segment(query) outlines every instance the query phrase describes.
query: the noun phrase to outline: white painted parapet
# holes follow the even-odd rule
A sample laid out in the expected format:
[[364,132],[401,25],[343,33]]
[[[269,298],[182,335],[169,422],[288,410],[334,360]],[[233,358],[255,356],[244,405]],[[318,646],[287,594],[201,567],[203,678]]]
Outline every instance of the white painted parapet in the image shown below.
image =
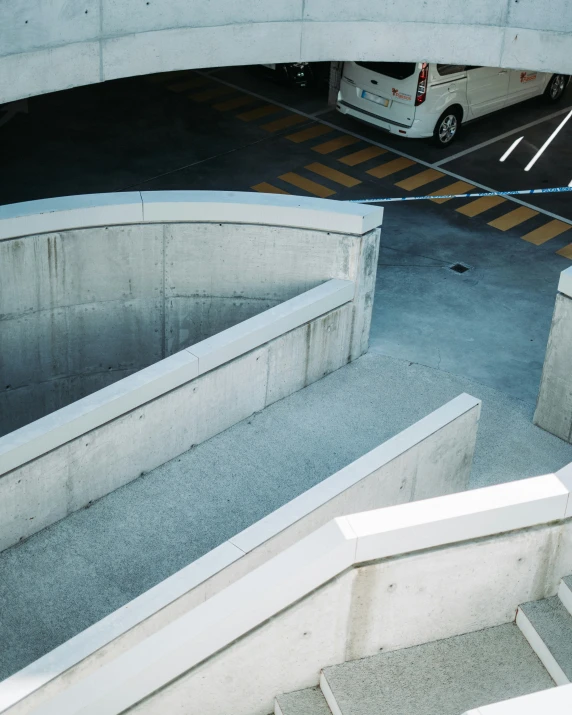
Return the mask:
[[462,715],[569,715],[572,711],[572,684],[569,684],[492,704],[467,711]]
[[572,74],[570,47],[572,16],[568,0],[539,3],[534,0],[479,0],[478,4],[453,0],[382,2],[375,0],[286,0],[278,2],[207,0],[150,0],[51,0],[13,0],[0,4],[0,103],[66,88],[131,76],[182,69],[283,62],[346,60],[397,61],[429,61],[531,69]]
[[224,223],[282,227],[361,235],[381,226],[384,208],[376,206],[295,196],[242,192],[204,191],[181,191],[124,192],[58,197],[0,206],[0,241],[26,236],[71,230],[137,224],[204,223]]
[[572,442],[572,266],[561,273],[546,353],[536,409],[533,422],[540,427],[568,442]]

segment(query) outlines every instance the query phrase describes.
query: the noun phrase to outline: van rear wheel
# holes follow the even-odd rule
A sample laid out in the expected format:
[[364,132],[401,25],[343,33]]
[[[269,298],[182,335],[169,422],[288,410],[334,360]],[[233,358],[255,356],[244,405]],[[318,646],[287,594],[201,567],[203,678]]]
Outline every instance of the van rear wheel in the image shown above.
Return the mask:
[[458,134],[461,122],[461,113],[458,108],[453,107],[444,111],[435,126],[433,137],[436,144],[441,147],[448,147],[454,140]]
[[555,74],[550,79],[544,93],[546,100],[550,102],[556,102],[560,100],[563,95],[568,82],[569,77],[561,74]]

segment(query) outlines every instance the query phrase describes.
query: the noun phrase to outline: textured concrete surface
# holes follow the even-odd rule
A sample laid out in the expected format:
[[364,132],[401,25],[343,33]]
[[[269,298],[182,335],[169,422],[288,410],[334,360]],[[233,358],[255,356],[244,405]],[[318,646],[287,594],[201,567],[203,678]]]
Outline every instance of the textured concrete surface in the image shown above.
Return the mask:
[[572,616],[567,610],[558,597],[558,595],[550,598],[523,604],[520,607],[569,680],[572,681]]
[[278,702],[282,715],[331,715],[331,711],[319,687],[314,687],[277,696],[276,700]]
[[571,65],[566,42],[572,19],[564,0],[552,0],[549,11],[527,2],[517,6],[510,0],[484,0],[476,5],[448,0],[434,0],[429,7],[413,0],[380,4],[371,0],[349,3],[338,0],[283,0],[279,3],[223,2],[172,0],[142,5],[138,0],[124,0],[121,4],[108,0],[53,0],[48,5],[38,0],[20,0],[0,6],[0,103],[55,90],[129,76],[194,67],[329,60],[334,57],[380,60],[419,61],[416,48],[423,47],[426,59],[437,62],[457,62],[496,67],[531,67],[547,71],[570,72]]
[[462,392],[467,392],[484,400],[471,486],[498,483],[552,471],[572,460],[572,447],[531,424],[532,406],[491,389],[430,368],[371,353],[305,389],[281,401],[56,524],[0,555],[0,599],[3,605],[0,621],[0,677],[7,676],[184,566]]
[[500,626],[415,647],[378,655],[324,669],[324,674],[340,709],[342,715],[378,715],[385,712],[394,715],[459,715],[472,708],[545,689],[555,685],[527,641],[514,623]]
[[539,426],[564,440],[572,443],[572,298],[562,293],[558,293],[546,353],[534,422]]

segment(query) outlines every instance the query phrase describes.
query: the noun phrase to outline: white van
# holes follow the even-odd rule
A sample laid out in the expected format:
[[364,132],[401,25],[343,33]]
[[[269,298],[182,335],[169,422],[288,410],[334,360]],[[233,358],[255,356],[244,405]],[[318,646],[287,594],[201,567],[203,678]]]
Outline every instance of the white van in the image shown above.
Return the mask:
[[554,102],[561,99],[569,79],[566,75],[497,68],[427,63],[381,62],[345,62],[337,104],[339,111],[394,134],[412,138],[433,137],[438,145],[447,146],[454,140],[462,123],[536,96],[544,94],[549,101]]

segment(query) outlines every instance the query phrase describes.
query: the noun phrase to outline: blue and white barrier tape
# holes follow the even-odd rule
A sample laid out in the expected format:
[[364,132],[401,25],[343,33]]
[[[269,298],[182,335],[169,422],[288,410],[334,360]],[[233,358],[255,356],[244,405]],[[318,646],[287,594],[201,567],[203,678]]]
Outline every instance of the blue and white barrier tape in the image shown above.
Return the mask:
[[412,196],[393,198],[365,199],[357,200],[351,200],[348,202],[357,203],[380,203],[391,202],[410,201],[432,199],[472,198],[494,196],[502,196],[523,195],[568,192],[572,191],[572,186],[564,187],[501,192],[465,193],[461,194],[441,195]]

